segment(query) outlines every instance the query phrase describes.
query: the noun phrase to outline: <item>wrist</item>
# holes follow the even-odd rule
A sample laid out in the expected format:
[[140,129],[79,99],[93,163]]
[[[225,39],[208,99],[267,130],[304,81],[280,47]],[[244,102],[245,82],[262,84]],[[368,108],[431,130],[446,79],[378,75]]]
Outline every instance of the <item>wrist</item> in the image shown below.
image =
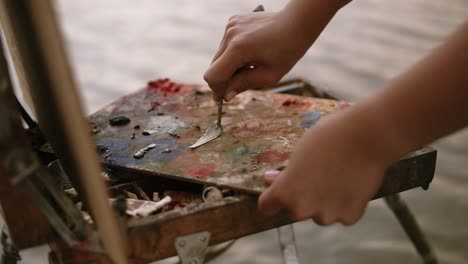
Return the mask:
[[290,0],[280,12],[286,23],[295,28],[298,34],[303,37],[306,42],[310,45],[314,42],[329,22],[340,8],[345,5],[346,0]]
[[364,101],[354,105],[348,109],[332,114],[323,120],[323,124],[318,125],[328,126],[327,132],[335,134],[334,138],[339,140],[345,149],[350,152],[360,156],[362,160],[374,163],[385,167],[389,166],[404,156],[407,152],[400,136],[396,133],[395,128],[390,122],[387,122],[377,106],[375,109],[370,103]]

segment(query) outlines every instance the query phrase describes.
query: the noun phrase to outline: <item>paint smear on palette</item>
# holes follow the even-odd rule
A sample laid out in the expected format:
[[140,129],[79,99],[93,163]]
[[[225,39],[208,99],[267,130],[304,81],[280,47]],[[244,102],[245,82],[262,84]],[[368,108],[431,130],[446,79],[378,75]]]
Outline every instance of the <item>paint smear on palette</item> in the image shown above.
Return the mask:
[[200,157],[193,152],[185,152],[183,155],[176,158],[170,162],[170,167],[186,168],[182,171],[187,174],[193,177],[199,178],[203,178],[208,176],[216,170],[216,165],[212,163],[204,163],[200,162]]
[[283,106],[287,106],[296,105],[303,106],[307,106],[307,107],[312,105],[312,102],[309,100],[303,100],[296,97],[294,98],[289,98],[285,99],[282,103]]
[[182,95],[186,95],[188,94],[192,91],[183,85],[173,82],[168,78],[160,78],[160,79],[149,81],[148,84],[147,88],[151,90],[156,90],[161,92],[165,95],[163,96]]
[[256,119],[238,122],[232,129],[229,133],[236,137],[258,137],[262,135],[271,135],[269,136],[280,134],[288,125],[288,120],[284,118],[283,119],[271,117],[271,118],[265,117],[261,119]]
[[211,163],[207,163],[203,164],[204,163],[200,164],[195,167],[189,168],[185,170],[185,172],[194,177],[199,178],[204,178],[208,176],[216,169],[216,165]]
[[271,151],[266,151],[260,154],[257,159],[258,159],[258,161],[265,163],[271,163],[269,164],[275,163],[279,163],[284,161],[288,159],[288,154],[284,153],[274,150],[269,150]]
[[310,128],[311,127],[317,123],[321,117],[321,115],[319,112],[311,111],[310,112],[306,112],[301,114],[301,115],[304,119],[303,120],[300,124],[300,127],[304,129],[306,128]]

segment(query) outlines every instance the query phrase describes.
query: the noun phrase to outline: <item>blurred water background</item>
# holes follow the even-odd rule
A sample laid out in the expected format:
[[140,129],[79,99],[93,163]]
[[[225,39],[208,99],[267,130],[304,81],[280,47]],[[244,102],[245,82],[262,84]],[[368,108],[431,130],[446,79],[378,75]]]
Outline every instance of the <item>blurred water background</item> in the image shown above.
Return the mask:
[[[147,80],[159,77],[167,77],[180,82],[203,83],[202,76],[219,44],[226,22],[231,15],[250,12],[256,5],[263,4],[268,11],[278,10],[287,2],[283,0],[257,2],[242,0],[206,0],[202,1],[180,0],[141,0],[137,1],[121,0],[81,1],[57,0],[58,10],[76,75],[88,113],[92,113],[109,102],[144,86]],[[301,77],[323,89],[327,89],[346,99],[357,100],[373,92],[439,44],[459,25],[468,18],[468,0],[422,0],[404,1],[356,0],[341,10],[306,55],[285,78]],[[468,131],[464,130],[434,143],[439,152],[436,175],[429,191],[414,190],[401,194],[408,203],[442,263],[460,264],[468,262]],[[301,263],[422,263],[412,245],[382,199],[370,203],[365,214],[359,223],[351,227],[334,226],[318,227],[310,220],[294,224]],[[211,263],[282,263],[276,230],[265,232],[240,239],[232,248]],[[46,246],[22,251],[23,263],[47,263]],[[175,258],[160,263],[176,263]],[[425,94],[419,99],[424,100]]]

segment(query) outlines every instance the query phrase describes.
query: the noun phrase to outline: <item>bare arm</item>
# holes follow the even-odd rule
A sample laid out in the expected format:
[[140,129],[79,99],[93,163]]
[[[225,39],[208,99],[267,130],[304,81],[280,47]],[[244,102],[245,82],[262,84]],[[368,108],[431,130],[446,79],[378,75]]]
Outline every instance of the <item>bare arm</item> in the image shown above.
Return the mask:
[[395,159],[407,152],[429,143],[456,130],[468,125],[468,23],[465,23],[450,37],[446,43],[434,50],[431,54],[394,80],[389,83],[387,87],[363,102],[361,108],[374,113],[373,119],[385,121],[381,125],[389,136],[389,140],[394,143],[393,148],[389,145],[389,159]]
[[442,136],[468,125],[468,23],[460,28],[445,44],[435,50],[426,58],[391,82],[386,87],[346,110],[330,115],[308,131],[297,145],[286,170],[273,179],[270,174],[270,180],[274,183],[259,198],[259,208],[267,212],[275,211],[279,208],[287,208],[298,220],[311,217],[319,224],[330,224],[338,221],[347,224],[353,224],[360,218],[368,202],[376,193],[382,181],[386,167],[407,153]]

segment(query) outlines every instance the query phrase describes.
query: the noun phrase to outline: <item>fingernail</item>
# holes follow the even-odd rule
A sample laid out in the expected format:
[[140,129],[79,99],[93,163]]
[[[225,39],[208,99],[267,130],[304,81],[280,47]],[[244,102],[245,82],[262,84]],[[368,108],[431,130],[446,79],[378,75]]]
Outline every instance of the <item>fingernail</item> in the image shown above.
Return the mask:
[[226,94],[224,98],[225,98],[225,100],[229,102],[230,101],[238,94],[234,91],[232,90],[230,91]]
[[264,172],[264,177],[267,182],[271,184],[276,178],[280,173],[280,171],[276,170],[269,170]]

